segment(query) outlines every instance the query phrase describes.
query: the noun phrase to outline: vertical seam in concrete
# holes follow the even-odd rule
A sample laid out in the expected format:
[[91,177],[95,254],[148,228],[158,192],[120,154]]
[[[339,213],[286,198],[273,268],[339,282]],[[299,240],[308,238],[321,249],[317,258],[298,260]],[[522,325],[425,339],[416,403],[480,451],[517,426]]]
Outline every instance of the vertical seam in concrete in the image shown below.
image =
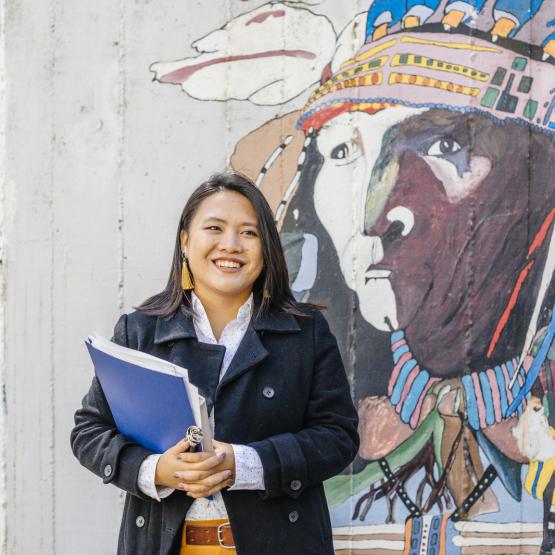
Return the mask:
[[5,32],[6,0],[0,0],[0,296],[0,379],[2,386],[2,406],[0,412],[0,551],[3,555],[7,555],[7,492],[6,469],[6,449],[7,439],[6,428],[7,412],[5,392],[7,374],[6,365],[6,288],[5,237],[6,225],[5,221],[6,173],[6,132],[7,124],[6,97]]
[[125,0],[120,0],[119,5],[120,14],[118,44],[118,73],[119,83],[118,106],[119,132],[118,141],[118,157],[116,177],[117,181],[118,201],[118,228],[119,260],[118,283],[118,311],[122,313],[125,303],[125,243],[124,223],[125,207],[125,190],[123,176],[125,149],[126,121],[126,82],[125,65],[126,59],[125,42],[126,38],[125,31]]
[[51,486],[51,508],[51,553],[56,554],[56,430],[55,367],[55,327],[54,311],[55,285],[55,175],[56,142],[56,120],[55,116],[56,88],[56,26],[57,0],[51,0],[49,16],[49,35],[50,59],[49,90],[51,117],[50,123],[51,127],[50,140],[49,197],[50,219],[49,223],[50,259],[49,283],[50,305],[49,372],[49,391],[51,428],[49,449],[50,451],[49,466]]
[[[229,101],[224,103],[224,115],[225,151],[226,163],[229,164],[230,155],[226,154],[233,151],[230,144],[231,130],[231,125],[230,104]],[[231,4],[230,0],[226,0],[225,4],[226,12],[226,21],[230,21],[232,18]],[[229,98],[229,88],[230,84],[229,69],[226,72],[226,89],[225,98]],[[229,52],[230,33],[226,33],[227,46],[226,50]],[[214,172],[214,168],[211,168],[211,172]]]

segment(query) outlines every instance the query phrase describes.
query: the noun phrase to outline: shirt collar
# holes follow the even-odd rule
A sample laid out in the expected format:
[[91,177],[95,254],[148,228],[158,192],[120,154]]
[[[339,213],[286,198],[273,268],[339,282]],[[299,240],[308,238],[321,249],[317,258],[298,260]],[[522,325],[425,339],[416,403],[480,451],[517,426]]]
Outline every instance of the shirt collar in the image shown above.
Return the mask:
[[[240,307],[234,321],[238,324],[244,324],[249,322],[251,318],[254,304],[252,291],[247,300]],[[195,314],[195,319],[197,323],[202,325],[209,322],[205,309],[201,301],[193,290],[191,293],[191,306]]]
[[[159,344],[169,341],[173,341],[184,338],[196,338],[197,335],[194,328],[193,319],[185,314],[179,309],[173,316],[169,317],[157,316],[155,335],[154,343]],[[268,331],[281,334],[300,332],[301,328],[294,315],[277,312],[271,310],[265,315],[253,321],[253,328],[257,331]],[[255,302],[251,300],[251,311]],[[243,313],[240,308],[239,312]]]

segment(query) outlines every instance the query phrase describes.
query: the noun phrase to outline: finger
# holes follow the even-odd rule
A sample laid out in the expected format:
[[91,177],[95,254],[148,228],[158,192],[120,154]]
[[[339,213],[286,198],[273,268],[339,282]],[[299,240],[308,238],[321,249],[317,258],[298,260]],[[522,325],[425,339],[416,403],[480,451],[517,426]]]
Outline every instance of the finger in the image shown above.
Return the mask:
[[206,492],[202,493],[188,492],[187,494],[188,496],[196,499],[198,498],[207,497],[219,491],[224,488],[232,485],[235,479],[230,479],[215,486]]
[[208,495],[209,488],[201,484],[195,483],[188,483],[180,482],[177,489],[190,493],[197,494],[201,496]]
[[215,486],[208,491],[207,495],[212,495],[217,492],[224,488],[229,487],[234,484],[235,478],[231,478]]
[[[174,471],[172,475],[174,479],[180,480],[187,483],[200,482],[211,476],[216,475],[216,469],[206,470],[208,471],[195,470],[191,470],[190,465],[186,465],[188,466],[182,470],[178,470]],[[219,471],[218,474],[224,475],[225,471]],[[231,476],[231,470],[228,469],[230,474]],[[225,479],[228,476],[224,476]]]
[[197,482],[202,480],[213,474],[209,469],[209,471],[189,470],[188,464],[186,470],[177,471],[173,473],[173,478],[179,480],[186,482]]
[[195,493],[203,493],[207,496],[209,490],[216,486],[225,487],[221,484],[228,481],[232,476],[232,472],[229,470],[225,470],[214,474],[198,482],[189,482],[183,481],[178,484],[178,489]]
[[207,477],[197,483],[204,485],[206,487],[211,488],[232,477],[232,470],[223,470],[225,471],[218,472]]
[[173,453],[181,453],[189,450],[190,449],[190,445],[188,440],[184,438],[178,442],[167,450],[168,452]]
[[201,451],[197,452],[188,452],[178,453],[176,457],[182,462],[187,463],[198,463],[215,456],[215,453],[202,452]]
[[190,462],[188,470],[195,470],[206,471],[211,469],[217,466],[223,462],[225,458],[225,452],[217,452],[211,453],[206,457],[197,462]]

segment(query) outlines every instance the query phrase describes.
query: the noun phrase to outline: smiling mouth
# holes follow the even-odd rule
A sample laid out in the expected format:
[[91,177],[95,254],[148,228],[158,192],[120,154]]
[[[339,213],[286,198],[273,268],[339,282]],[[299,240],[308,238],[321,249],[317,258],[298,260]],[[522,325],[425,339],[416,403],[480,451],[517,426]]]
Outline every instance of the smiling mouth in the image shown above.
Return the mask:
[[220,259],[212,261],[216,267],[225,271],[229,271],[229,270],[233,271],[238,270],[245,264],[239,261],[231,260]]

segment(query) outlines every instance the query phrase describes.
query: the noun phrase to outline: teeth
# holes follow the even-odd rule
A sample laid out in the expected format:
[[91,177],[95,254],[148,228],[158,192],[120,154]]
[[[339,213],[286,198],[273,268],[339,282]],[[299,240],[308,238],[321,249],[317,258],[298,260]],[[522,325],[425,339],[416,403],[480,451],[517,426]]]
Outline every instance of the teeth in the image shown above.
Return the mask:
[[237,262],[224,260],[218,260],[215,262],[217,266],[222,267],[235,268],[239,268],[240,266],[241,265]]
[[390,270],[384,270],[374,269],[376,270],[371,270],[366,273],[365,276],[367,279],[376,278],[387,278],[390,276],[391,272]]

